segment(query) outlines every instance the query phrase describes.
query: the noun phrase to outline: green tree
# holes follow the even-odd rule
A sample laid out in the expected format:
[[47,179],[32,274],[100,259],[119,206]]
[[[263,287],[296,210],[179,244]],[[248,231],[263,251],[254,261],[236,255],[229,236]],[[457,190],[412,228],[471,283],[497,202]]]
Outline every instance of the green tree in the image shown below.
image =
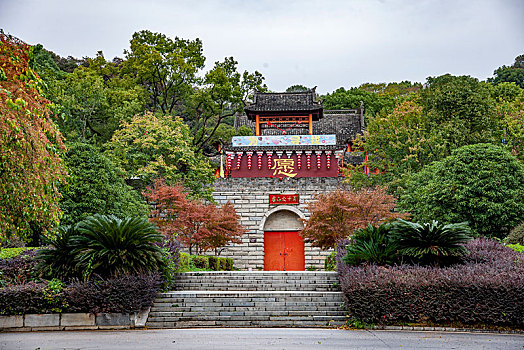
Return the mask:
[[386,95],[381,95],[358,88],[353,88],[346,90],[342,87],[330,94],[328,93],[324,98],[324,108],[329,109],[352,109],[359,108],[362,102],[364,105],[366,115],[377,115],[378,113],[391,111],[394,107],[396,103],[393,97]]
[[111,161],[94,146],[87,144],[78,143],[70,145],[64,160],[71,176],[68,185],[62,188],[60,206],[64,213],[61,223],[67,225],[73,225],[87,217],[95,214],[114,215],[121,217],[147,217],[149,209],[141,196],[125,183],[120,172]]
[[410,212],[413,216],[414,221],[425,222],[437,220],[445,224],[468,221],[474,234],[503,238],[507,235],[510,229],[524,218],[524,165],[507,151],[501,147],[488,144],[476,144],[462,147],[453,151],[452,155],[425,167],[419,172],[410,176],[406,182],[398,203],[399,208]]
[[198,81],[198,73],[204,66],[205,58],[203,54],[202,42],[198,38],[192,41],[181,39],[177,37],[173,40],[160,33],[154,33],[147,30],[143,30],[133,34],[130,44],[130,49],[125,51],[127,61],[123,62],[123,74],[134,78],[147,89],[150,97],[151,108],[154,112],[158,109],[165,115],[172,114],[179,110],[182,103],[193,91],[193,85]]
[[245,71],[241,75],[237,70],[237,63],[231,56],[222,62],[216,62],[212,70],[206,73],[200,87],[194,92],[186,103],[189,115],[187,122],[191,125],[192,131],[195,136],[193,140],[193,144],[197,150],[205,149],[224,120],[229,117],[233,117],[237,113],[242,113],[245,102],[254,89],[262,90],[266,87],[262,84],[264,79],[260,73],[256,71],[252,73]]
[[58,186],[65,181],[66,171],[60,158],[64,147],[61,134],[57,129],[51,115],[52,104],[42,96],[42,81],[29,66],[30,46],[11,36],[7,36],[0,32],[0,244],[5,244],[10,238],[17,237],[38,245],[41,230],[48,230],[57,224],[60,216]]
[[486,142],[492,142],[496,139],[499,132],[494,111],[494,102],[491,96],[489,84],[481,82],[469,76],[454,76],[447,74],[442,76],[428,78],[427,87],[420,92],[420,103],[431,124],[431,134],[435,135],[446,150],[444,156],[450,155],[453,149],[470,144]]
[[508,67],[504,65],[500,67],[494,71],[494,77],[487,80],[497,85],[504,82],[512,82],[516,84],[520,87],[524,89],[524,55],[520,55],[515,58],[515,61],[513,65]]
[[286,92],[306,92],[310,90],[309,88],[303,85],[297,84],[291,86],[286,89]]
[[163,177],[168,184],[182,183],[196,195],[209,195],[212,189],[207,185],[213,182],[213,171],[208,160],[192,149],[192,139],[189,128],[180,117],[173,117],[169,116],[157,117],[149,112],[143,115],[137,115],[129,122],[123,122],[120,129],[115,132],[111,140],[107,145],[108,153],[118,166],[122,168],[128,178],[138,177],[146,184],[150,184],[156,178]]

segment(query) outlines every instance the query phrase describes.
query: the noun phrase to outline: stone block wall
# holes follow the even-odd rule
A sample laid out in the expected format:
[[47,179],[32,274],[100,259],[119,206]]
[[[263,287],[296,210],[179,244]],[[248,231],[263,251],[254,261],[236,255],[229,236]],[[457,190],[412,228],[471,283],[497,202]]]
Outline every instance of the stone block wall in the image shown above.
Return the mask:
[[[219,178],[214,185],[215,191],[212,195],[219,205],[230,201],[234,206],[237,212],[241,217],[241,223],[248,230],[242,237],[243,244],[231,245],[224,249],[221,256],[233,258],[236,267],[242,270],[264,270],[264,236],[263,225],[270,212],[276,208],[284,208],[284,205],[272,205],[269,201],[269,194],[299,194],[299,205],[286,205],[286,209],[290,209],[304,218],[308,219],[307,204],[314,200],[317,194],[332,191],[342,187],[341,178],[329,178],[284,178],[280,180],[276,178]],[[305,248],[305,268],[324,269],[324,259],[331,251],[323,251],[306,243]]]

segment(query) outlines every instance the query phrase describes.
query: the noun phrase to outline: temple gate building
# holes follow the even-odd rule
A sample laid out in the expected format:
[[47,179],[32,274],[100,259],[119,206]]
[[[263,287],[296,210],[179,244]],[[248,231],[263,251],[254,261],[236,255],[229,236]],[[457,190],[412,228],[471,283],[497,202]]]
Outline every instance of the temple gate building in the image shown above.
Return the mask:
[[255,93],[253,102],[245,107],[245,115],[235,117],[236,129],[244,125],[252,129],[254,136],[236,136],[222,148],[220,175],[215,184],[214,198],[220,205],[230,200],[241,218],[241,224],[248,230],[242,238],[243,244],[229,245],[221,254],[235,259],[235,266],[243,270],[287,270],[324,269],[324,258],[330,253],[305,243],[300,234],[308,217],[307,206],[317,194],[332,191],[342,187],[341,166],[361,160],[352,150],[352,142],[357,134],[362,132],[364,124],[363,106],[357,109],[340,111],[324,110],[313,89],[306,92],[278,93]]

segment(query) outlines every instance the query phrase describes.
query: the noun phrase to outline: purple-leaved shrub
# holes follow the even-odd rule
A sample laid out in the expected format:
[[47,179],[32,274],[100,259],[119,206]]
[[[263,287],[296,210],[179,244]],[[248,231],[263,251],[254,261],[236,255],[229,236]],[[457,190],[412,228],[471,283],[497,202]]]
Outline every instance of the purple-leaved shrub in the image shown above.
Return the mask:
[[[368,323],[386,324],[400,322],[422,322],[476,324],[485,324],[516,327],[524,327],[524,254],[516,252],[492,240],[486,239],[476,239],[465,244],[470,253],[464,257],[462,263],[443,268],[427,266],[399,265],[391,266],[362,265],[353,267],[348,266],[341,260],[342,254],[338,254],[338,269],[341,286],[346,298],[347,310],[351,316]],[[346,251],[341,243],[338,251]]]

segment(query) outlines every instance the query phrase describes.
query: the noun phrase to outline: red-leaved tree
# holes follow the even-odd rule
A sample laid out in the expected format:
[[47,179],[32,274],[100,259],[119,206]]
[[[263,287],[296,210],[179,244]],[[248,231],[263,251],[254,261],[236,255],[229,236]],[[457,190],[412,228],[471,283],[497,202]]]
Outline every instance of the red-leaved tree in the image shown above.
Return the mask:
[[158,179],[144,194],[155,207],[152,211],[150,221],[155,223],[163,234],[169,237],[174,237],[185,245],[191,255],[195,247],[197,253],[209,250],[214,250],[216,255],[220,254],[221,248],[230,243],[242,243],[240,238],[246,230],[239,224],[239,218],[232,204],[228,202],[221,207],[217,207],[212,204],[207,204],[197,200],[190,199],[182,185],[167,186],[162,179]]
[[376,188],[374,189],[364,189],[357,191],[347,191],[339,190],[325,194],[319,194],[316,202],[311,202],[308,206],[308,210],[311,214],[309,220],[305,221],[306,225],[301,234],[307,242],[311,242],[313,246],[324,248],[334,248],[337,242],[341,239],[349,237],[356,229],[364,228],[369,224],[376,225],[399,218],[405,218],[409,214],[393,212],[397,200],[391,195],[387,194],[384,188]]

